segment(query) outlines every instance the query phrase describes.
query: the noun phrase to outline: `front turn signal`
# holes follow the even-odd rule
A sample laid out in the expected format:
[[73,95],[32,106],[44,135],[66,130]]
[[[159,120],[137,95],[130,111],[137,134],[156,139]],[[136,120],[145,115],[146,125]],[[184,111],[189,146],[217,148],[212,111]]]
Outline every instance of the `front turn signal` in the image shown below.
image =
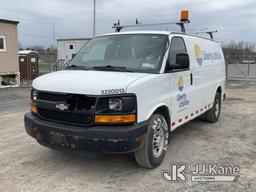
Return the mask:
[[136,115],[134,114],[130,114],[132,115],[97,115],[95,118],[95,123],[134,123],[136,120]]
[[38,109],[37,108],[34,104],[30,104],[32,114],[33,113],[38,113]]

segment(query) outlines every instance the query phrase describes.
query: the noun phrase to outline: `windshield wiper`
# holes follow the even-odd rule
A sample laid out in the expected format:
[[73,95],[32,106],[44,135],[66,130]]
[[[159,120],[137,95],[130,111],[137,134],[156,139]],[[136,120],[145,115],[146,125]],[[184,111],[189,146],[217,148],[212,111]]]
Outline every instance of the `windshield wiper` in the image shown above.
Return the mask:
[[84,70],[88,70],[90,69],[84,66],[72,65],[65,67],[65,69],[73,69]]
[[125,68],[127,67],[117,66],[108,65],[104,66],[94,66],[93,69],[100,70],[109,71],[113,71],[128,72],[133,72],[135,71]]

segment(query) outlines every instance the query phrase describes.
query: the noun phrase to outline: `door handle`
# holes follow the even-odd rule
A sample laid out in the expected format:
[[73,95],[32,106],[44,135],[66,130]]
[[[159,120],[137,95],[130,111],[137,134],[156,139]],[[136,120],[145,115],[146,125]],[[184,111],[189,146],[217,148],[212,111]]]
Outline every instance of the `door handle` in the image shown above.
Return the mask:
[[190,73],[190,85],[193,85],[193,75],[194,74]]

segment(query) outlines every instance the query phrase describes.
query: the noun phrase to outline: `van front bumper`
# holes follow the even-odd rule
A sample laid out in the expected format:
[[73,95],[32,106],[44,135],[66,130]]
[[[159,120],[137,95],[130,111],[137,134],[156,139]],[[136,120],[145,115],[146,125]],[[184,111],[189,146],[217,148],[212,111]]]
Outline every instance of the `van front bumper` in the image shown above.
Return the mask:
[[26,113],[24,118],[25,124],[25,128],[27,133],[34,138],[42,145],[52,148],[68,148],[72,149],[93,151],[107,153],[126,153],[133,152],[142,148],[144,145],[147,131],[148,121],[143,122],[132,125],[116,126],[101,125],[97,125],[90,127],[83,127],[63,124],[50,121],[44,120],[35,115],[31,113]]

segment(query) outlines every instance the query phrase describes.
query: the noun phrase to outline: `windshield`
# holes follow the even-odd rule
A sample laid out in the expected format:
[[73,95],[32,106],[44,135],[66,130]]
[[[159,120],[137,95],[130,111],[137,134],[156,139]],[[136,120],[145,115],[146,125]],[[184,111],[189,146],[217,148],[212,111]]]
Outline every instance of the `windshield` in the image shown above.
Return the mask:
[[168,40],[168,35],[157,35],[149,34],[151,35],[141,34],[134,34],[132,35],[120,35],[104,36],[95,38],[89,41],[79,52],[70,63],[70,66],[81,67],[88,69],[99,70],[113,70],[113,72],[115,68],[121,69],[132,72],[138,72],[155,73],[159,72],[163,58],[167,48]]

